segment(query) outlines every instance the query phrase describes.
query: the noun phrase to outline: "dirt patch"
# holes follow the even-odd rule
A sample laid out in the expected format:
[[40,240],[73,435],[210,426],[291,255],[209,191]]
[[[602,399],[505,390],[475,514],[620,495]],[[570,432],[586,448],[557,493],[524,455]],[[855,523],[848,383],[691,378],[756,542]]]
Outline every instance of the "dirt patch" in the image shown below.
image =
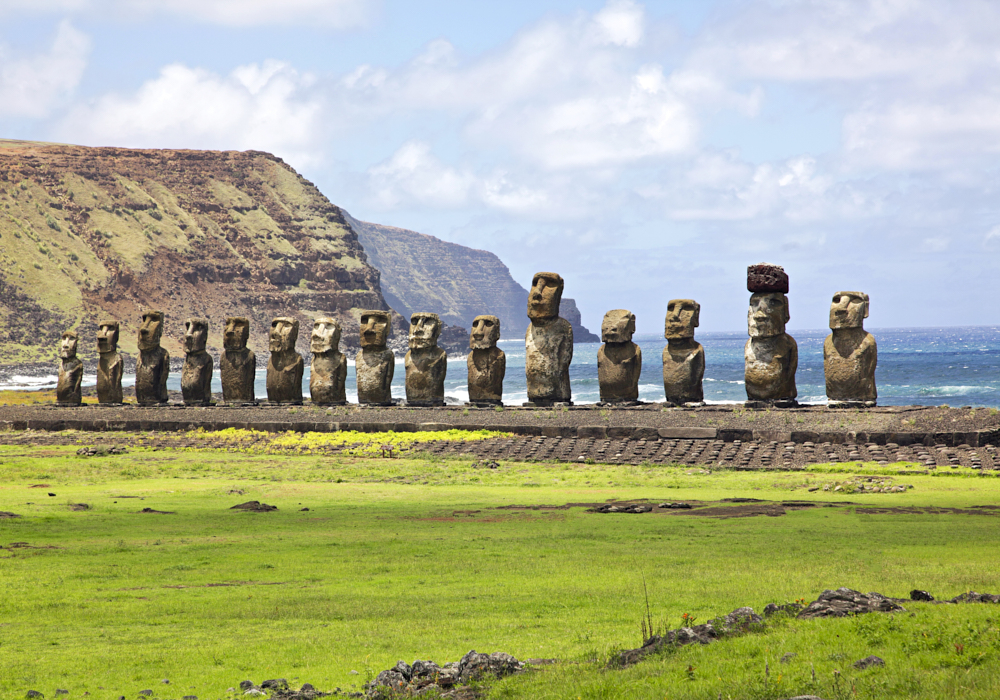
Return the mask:
[[977,515],[984,515],[988,516],[998,514],[989,510],[976,510],[983,508],[996,508],[992,506],[975,506],[969,509],[938,507],[929,506],[927,507],[861,507],[855,508],[855,512],[859,514],[954,514]]
[[723,519],[760,516],[764,515],[774,517],[785,515],[787,510],[780,504],[748,504],[742,505],[696,508],[688,510],[674,510],[673,513],[680,515],[711,517]]
[[18,514],[12,512],[0,511],[0,519],[17,518],[23,517]]
[[253,512],[266,512],[275,511],[279,508],[275,506],[267,504],[254,500],[231,507],[230,509]]

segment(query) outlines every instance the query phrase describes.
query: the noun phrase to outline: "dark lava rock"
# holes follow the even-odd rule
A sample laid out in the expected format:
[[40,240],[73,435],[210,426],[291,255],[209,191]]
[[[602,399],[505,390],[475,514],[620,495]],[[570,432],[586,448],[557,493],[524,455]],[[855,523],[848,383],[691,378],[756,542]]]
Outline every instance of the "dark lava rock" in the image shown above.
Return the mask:
[[874,655],[871,655],[852,664],[853,667],[857,669],[863,670],[873,666],[880,667],[885,667],[885,661],[879,657]]
[[289,687],[287,679],[282,678],[277,679],[269,679],[262,682],[260,687],[265,690],[285,690]]
[[620,653],[612,659],[612,665],[623,667],[636,663],[645,656],[665,646],[680,646],[694,643],[707,644],[724,635],[745,632],[764,620],[749,607],[741,607],[724,616],[715,618],[695,627],[685,627],[669,631],[662,635],[656,635],[646,640],[642,647]]
[[175,512],[169,511],[161,511],[146,507],[136,513],[157,514],[175,514]]
[[865,594],[843,587],[836,590],[826,590],[814,601],[798,614],[799,619],[809,619],[823,617],[840,617],[875,612],[884,612],[905,611],[895,600],[874,592]]
[[781,266],[765,263],[760,263],[748,266],[747,273],[747,290],[752,293],[773,293],[777,292],[788,293],[789,289],[789,278]]
[[459,683],[464,683],[492,676],[499,678],[523,671],[525,665],[511,655],[501,652],[485,654],[471,650],[458,662],[453,662],[440,666],[432,661],[415,660],[411,667],[401,660],[392,668],[383,671],[365,688],[369,697],[381,697],[387,690],[396,694],[422,693],[433,691],[435,686],[439,689],[449,688]]
[[797,614],[805,607],[801,604],[797,603],[789,603],[781,604],[769,603],[763,610],[764,617],[769,617],[775,614],[782,613],[793,615]]
[[691,509],[692,505],[688,503],[680,502],[669,502],[665,503],[660,503],[658,507],[662,509]]
[[487,675],[491,675],[501,678],[519,672],[523,670],[523,664],[514,657],[503,652],[495,652],[491,654],[483,654],[473,651],[467,653],[459,662],[461,682],[466,682],[481,678]]
[[11,518],[19,518],[23,516],[21,516],[12,512],[0,511],[0,519]]
[[38,691],[34,690],[28,690],[25,696],[27,698],[44,698],[44,694]]
[[182,700],[198,700],[197,696],[193,695],[186,695],[182,697]]
[[276,506],[265,504],[255,500],[236,505],[229,509],[233,509],[254,512],[267,512],[277,510]]
[[411,680],[423,678],[433,678],[441,672],[441,667],[432,661],[415,660],[411,668]]
[[935,599],[933,595],[926,591],[915,589],[910,592],[910,600],[917,601],[934,601]]
[[139,691],[138,695],[147,696],[151,696],[154,692],[150,689],[146,689]]
[[992,594],[981,594],[973,591],[969,591],[953,598],[950,602],[955,603],[970,603],[974,602],[991,603],[1000,603],[1000,595]]
[[255,687],[254,683],[249,680],[244,680],[239,683],[239,687],[241,691],[245,691]]

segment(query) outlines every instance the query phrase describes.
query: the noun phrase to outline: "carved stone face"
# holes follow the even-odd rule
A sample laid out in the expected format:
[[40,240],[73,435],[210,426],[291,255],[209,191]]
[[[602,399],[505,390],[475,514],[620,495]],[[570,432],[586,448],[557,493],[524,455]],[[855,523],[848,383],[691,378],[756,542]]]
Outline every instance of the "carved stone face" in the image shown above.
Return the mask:
[[242,317],[231,317],[226,319],[223,341],[225,350],[230,351],[238,351],[246,348],[249,336],[249,319]]
[[362,311],[360,322],[360,333],[361,347],[384,348],[387,342],[391,325],[389,313],[378,310]]
[[868,317],[869,298],[867,294],[851,291],[841,291],[833,295],[830,312],[829,326],[831,329],[858,328],[863,328],[863,319]]
[[411,349],[418,349],[434,347],[440,334],[441,328],[441,321],[437,314],[422,312],[413,314],[410,325],[408,342]]
[[665,319],[665,331],[664,338],[669,339],[682,339],[694,337],[694,329],[699,326],[700,304],[690,299],[674,299],[669,301],[667,313]]
[[470,349],[488,349],[495,347],[500,337],[500,321],[496,316],[490,315],[479,315],[474,320],[470,337]]
[[340,325],[335,319],[328,317],[319,317],[314,320],[314,324],[311,336],[311,344],[310,348],[312,353],[319,354],[328,352],[339,349],[342,330]]
[[602,341],[606,343],[625,343],[631,341],[635,330],[635,315],[627,310],[619,309],[607,312],[602,323]]
[[99,326],[97,333],[98,349],[99,353],[110,353],[116,351],[119,338],[119,323],[115,321],[103,321]]
[[138,334],[138,347],[140,351],[145,350],[153,350],[159,347],[163,329],[164,315],[162,311],[146,311],[142,317],[142,322]]
[[59,357],[63,359],[70,359],[75,358],[77,354],[78,338],[77,334],[71,331],[67,331],[62,334],[61,342],[60,346]]
[[196,353],[205,351],[207,342],[208,328],[208,320],[203,318],[188,318],[185,323],[185,351],[188,353]]
[[751,296],[748,314],[748,330],[750,337],[770,337],[785,334],[785,325],[790,318],[787,297],[781,292],[758,292]]
[[535,274],[529,294],[527,315],[531,319],[546,319],[558,317],[564,281],[558,273],[540,272]]
[[269,339],[269,350],[273,353],[284,353],[293,351],[297,340],[299,328],[299,323],[296,319],[288,317],[278,317],[272,321]]

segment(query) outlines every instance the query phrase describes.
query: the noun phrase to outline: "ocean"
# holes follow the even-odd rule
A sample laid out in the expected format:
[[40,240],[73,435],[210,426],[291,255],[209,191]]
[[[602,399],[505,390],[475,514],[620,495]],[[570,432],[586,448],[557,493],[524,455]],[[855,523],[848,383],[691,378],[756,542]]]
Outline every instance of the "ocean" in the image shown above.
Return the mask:
[[[986,407],[1000,407],[1000,327],[972,327],[871,329],[878,342],[879,359],[876,374],[879,405],[940,405]],[[706,402],[722,404],[745,402],[743,350],[747,337],[744,331],[728,333],[699,333],[696,339],[705,347],[706,361],[704,388]],[[820,404],[826,403],[823,366],[822,345],[830,330],[792,331],[800,349],[797,382],[799,403]],[[600,400],[597,376],[597,343],[575,345],[571,373],[573,401],[582,405]],[[635,336],[644,358],[640,384],[640,400],[651,402],[663,401],[662,354],[666,341],[658,336]],[[506,340],[499,343],[507,357],[507,371],[504,386],[504,402],[515,406],[527,400],[524,372],[524,340]],[[465,356],[449,357],[449,371],[445,389],[447,403],[459,404],[468,400]],[[0,380],[0,389],[30,389],[55,388],[56,375],[34,377],[14,375]],[[398,357],[392,390],[395,397],[405,397],[403,360]],[[261,366],[257,373],[256,390],[259,401],[266,398],[264,358],[257,358]],[[348,400],[356,403],[356,382],[351,358],[347,381]],[[180,391],[180,374],[171,373],[167,387]],[[95,375],[84,375],[84,385],[96,384]],[[214,392],[222,392],[217,370],[213,386]],[[308,395],[309,370],[307,365],[303,391]],[[126,376],[122,384],[134,385],[134,376]]]

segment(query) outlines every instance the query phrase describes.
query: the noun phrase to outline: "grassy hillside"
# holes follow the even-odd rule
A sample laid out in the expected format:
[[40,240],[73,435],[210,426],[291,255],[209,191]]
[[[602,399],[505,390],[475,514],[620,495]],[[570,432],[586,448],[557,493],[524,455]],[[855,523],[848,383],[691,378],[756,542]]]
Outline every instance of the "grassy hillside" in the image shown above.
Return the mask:
[[[357,327],[357,311],[364,308],[388,308],[379,289],[378,276],[340,210],[280,159],[265,153],[97,148],[0,141],[0,356],[6,362],[53,360],[61,332],[69,328],[81,332],[81,356],[94,357],[96,322],[107,317],[122,322],[121,349],[135,352],[135,334],[143,308],[159,308],[167,314],[164,347],[179,355],[185,317],[206,316],[211,320],[210,346],[218,350],[225,316],[250,316],[253,326],[251,345],[259,351],[266,349],[266,332],[274,315],[296,316],[307,327],[315,314],[334,315],[345,323],[345,342]],[[300,348],[307,347],[307,333],[300,333]]]

